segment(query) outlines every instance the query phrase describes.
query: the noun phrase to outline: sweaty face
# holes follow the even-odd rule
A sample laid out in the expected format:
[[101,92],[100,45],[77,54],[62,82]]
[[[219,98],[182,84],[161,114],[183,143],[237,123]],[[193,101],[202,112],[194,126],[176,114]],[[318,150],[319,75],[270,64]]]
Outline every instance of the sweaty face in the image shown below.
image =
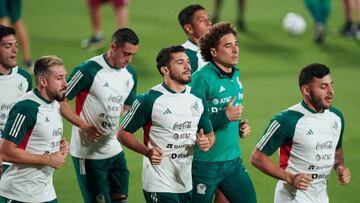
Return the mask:
[[231,34],[227,34],[220,38],[217,48],[211,48],[212,50],[213,61],[221,68],[227,68],[227,69],[231,68],[238,63],[238,55],[239,51],[238,42],[234,34],[230,33]]
[[309,90],[309,95],[307,96],[311,104],[315,110],[319,112],[325,109],[326,109],[330,108],[332,103],[334,92],[333,86],[333,82],[330,75],[327,75],[320,79],[315,77],[314,77],[312,81],[308,84]]
[[209,17],[205,10],[199,10],[195,12],[192,18],[192,22],[191,24],[193,33],[192,33],[195,37],[199,39],[202,36],[209,30],[212,24],[210,20],[209,21]]
[[9,35],[4,37],[3,37],[1,41],[0,42],[0,63],[3,68],[9,69],[15,67],[17,64],[17,42],[14,35]]
[[191,68],[189,63],[189,59],[185,52],[180,52],[176,53],[173,53],[171,54],[172,58],[169,65],[169,78],[174,81],[175,81],[180,84],[189,84],[187,83],[191,82]]
[[112,59],[109,59],[115,64],[113,64],[116,68],[121,69],[125,67],[130,63],[131,63],[133,57],[136,53],[138,49],[138,45],[134,45],[130,43],[125,42],[125,44],[121,47],[115,46],[115,45],[111,47],[113,53],[112,55]]
[[50,67],[48,72],[45,77],[47,82],[46,91],[47,95],[50,99],[51,100],[63,101],[65,98],[67,83],[66,81],[67,73],[63,65],[55,65],[51,67]]

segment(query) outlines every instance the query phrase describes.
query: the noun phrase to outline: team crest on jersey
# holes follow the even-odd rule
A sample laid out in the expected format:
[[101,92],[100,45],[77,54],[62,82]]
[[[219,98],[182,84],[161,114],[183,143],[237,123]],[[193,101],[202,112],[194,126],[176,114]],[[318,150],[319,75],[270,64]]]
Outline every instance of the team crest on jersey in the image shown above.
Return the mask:
[[199,194],[203,194],[203,196],[206,192],[206,185],[202,183],[199,183],[197,186],[197,193]]
[[338,129],[338,123],[335,121],[332,127],[336,130]]
[[200,114],[199,107],[197,101],[194,101],[196,102],[191,105],[191,109],[193,114],[193,116],[199,116]]
[[19,91],[23,92],[23,84],[21,82],[17,87]]

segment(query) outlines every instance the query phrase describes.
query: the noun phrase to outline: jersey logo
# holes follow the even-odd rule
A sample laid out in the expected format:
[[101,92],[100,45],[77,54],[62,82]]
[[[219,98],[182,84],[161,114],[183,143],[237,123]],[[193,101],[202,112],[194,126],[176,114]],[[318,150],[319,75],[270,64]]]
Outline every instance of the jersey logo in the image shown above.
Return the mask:
[[46,117],[45,122],[49,122],[50,121],[48,117]]
[[164,116],[166,114],[172,114],[171,110],[169,108],[165,108],[167,109],[163,112]]
[[202,194],[205,195],[206,189],[206,185],[202,183],[199,183],[197,186],[197,192],[198,194]]
[[20,83],[17,88],[18,88],[18,90],[22,92],[23,90],[23,85],[24,84]]
[[305,134],[308,135],[313,135],[314,134],[312,130],[313,129],[309,129],[309,131]]
[[109,86],[108,82],[105,82],[103,86],[104,87],[109,87]]
[[219,93],[226,91],[226,89],[222,86],[220,86]]

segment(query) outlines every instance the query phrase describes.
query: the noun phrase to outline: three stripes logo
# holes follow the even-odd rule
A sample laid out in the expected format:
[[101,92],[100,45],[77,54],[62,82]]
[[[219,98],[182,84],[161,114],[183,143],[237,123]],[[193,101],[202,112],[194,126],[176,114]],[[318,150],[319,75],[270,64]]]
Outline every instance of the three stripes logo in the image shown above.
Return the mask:
[[226,91],[226,89],[222,86],[220,86],[219,93]]
[[104,82],[106,83],[102,86],[105,87],[109,87],[109,86],[108,82]]
[[270,139],[276,131],[280,126],[280,123],[278,121],[274,120],[269,126],[265,133],[257,144],[256,147],[261,150],[262,150],[262,149]]
[[77,71],[73,77],[71,79],[68,84],[68,85],[65,96],[69,96],[68,95],[73,89],[81,79],[83,77],[83,73],[81,71]]
[[171,114],[172,113],[170,109],[169,108],[165,108],[167,109],[163,112],[164,115],[169,114]]
[[307,133],[305,134],[308,135],[313,135],[314,134],[312,130],[313,129],[309,129]]
[[23,124],[25,119],[26,119],[26,116],[22,114],[18,113],[12,126],[10,130],[10,135],[16,138],[21,128],[22,124]]

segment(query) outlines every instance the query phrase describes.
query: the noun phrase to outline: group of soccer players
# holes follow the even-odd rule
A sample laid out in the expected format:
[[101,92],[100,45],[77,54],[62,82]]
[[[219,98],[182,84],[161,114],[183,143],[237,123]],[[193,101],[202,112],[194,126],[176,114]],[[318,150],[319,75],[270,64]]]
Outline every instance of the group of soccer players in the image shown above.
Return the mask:
[[[179,12],[179,23],[189,38],[182,46],[174,45],[161,49],[156,58],[157,68],[164,81],[145,93],[136,97],[137,78],[135,70],[130,64],[138,49],[139,39],[131,28],[122,28],[113,33],[108,52],[94,57],[75,67],[68,78],[62,60],[54,56],[44,56],[36,61],[34,71],[36,88],[32,90],[30,76],[16,66],[17,48],[14,29],[0,25],[0,84],[2,93],[1,104],[1,124],[0,159],[11,163],[3,173],[0,182],[0,202],[57,202],[52,180],[52,171],[62,166],[69,151],[71,155],[84,202],[128,202],[129,173],[124,152],[119,142],[144,156],[142,178],[143,191],[146,202],[212,202],[215,194],[215,202],[257,203],[255,189],[244,165],[238,138],[246,138],[251,132],[248,122],[241,119],[243,108],[243,89],[238,63],[239,50],[236,31],[230,23],[212,24],[205,9],[200,5],[189,5]],[[345,167],[342,150],[342,140],[344,128],[344,120],[340,111],[331,106],[334,92],[329,68],[322,64],[311,64],[300,70],[299,85],[303,98],[301,102],[274,117],[256,146],[251,158],[251,163],[265,173],[278,179],[274,202],[328,202],[326,182],[333,167],[342,185],[351,181],[351,171]],[[70,144],[62,137],[63,129],[61,115],[73,124]],[[267,157],[274,153],[280,147],[280,167]],[[144,134],[143,145],[135,138],[134,133],[142,126]],[[118,122],[124,109],[129,109],[120,126]],[[75,97],[75,113],[68,102]]]

